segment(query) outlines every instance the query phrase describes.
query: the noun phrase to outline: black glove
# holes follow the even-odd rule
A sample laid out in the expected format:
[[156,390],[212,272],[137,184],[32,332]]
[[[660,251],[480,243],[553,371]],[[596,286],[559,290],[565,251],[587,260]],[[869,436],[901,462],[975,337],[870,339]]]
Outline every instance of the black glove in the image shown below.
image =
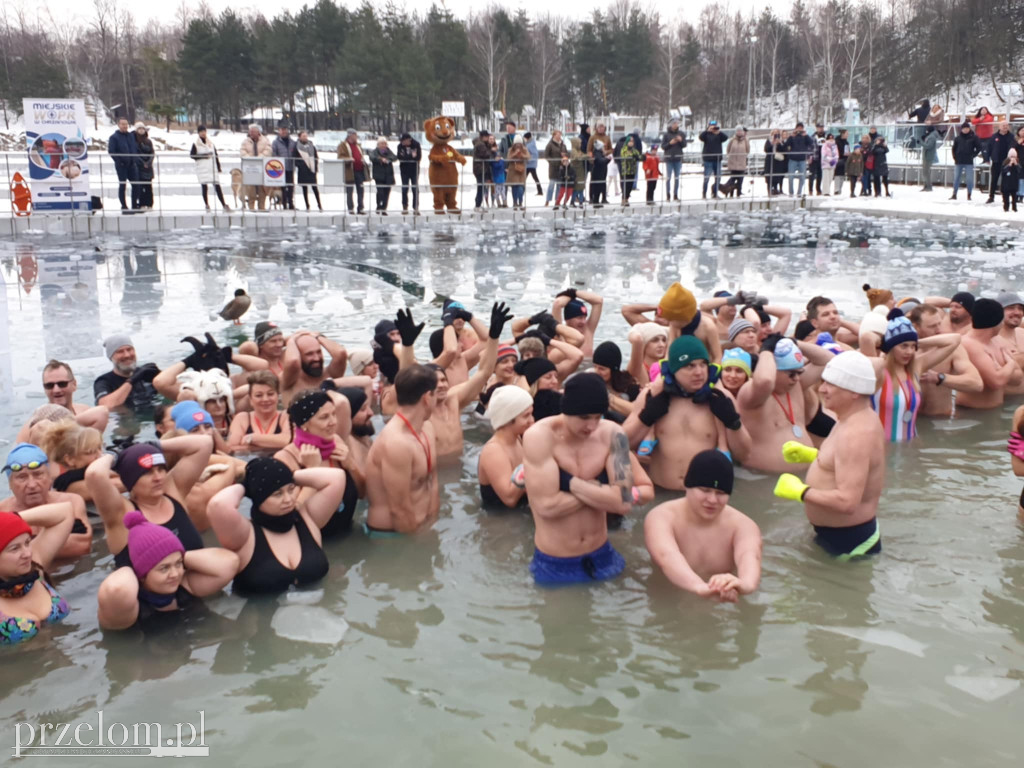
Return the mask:
[[664,391],[655,396],[648,391],[644,405],[639,414],[639,419],[645,426],[650,427],[667,414],[670,406],[670,396]]
[[198,371],[207,371],[206,356],[204,345],[195,338],[191,336],[181,339],[182,343],[190,343],[194,349],[192,353],[181,360],[186,368]]
[[461,319],[465,321],[465,322],[469,322],[473,317],[472,313],[465,309],[455,309],[454,312],[455,319]]
[[442,317],[443,325],[447,327],[453,324],[454,320],[457,319],[457,310],[453,308],[446,308],[443,312]]
[[[228,363],[230,359],[230,353],[226,358],[222,349],[218,346],[216,341],[208,331],[205,335],[207,342],[204,348],[207,370],[219,369],[225,373],[225,375],[229,374]],[[226,347],[230,351],[230,347]]]
[[103,452],[113,456],[115,465],[123,452],[128,448],[135,444],[135,435],[127,435],[129,436],[117,437],[112,438],[111,445],[106,448]]
[[496,340],[499,339],[505,324],[513,318],[513,314],[509,309],[504,302],[495,302],[492,307],[489,333],[489,337]]
[[557,337],[557,327],[558,323],[554,316],[547,312],[543,312],[533,316],[530,323],[536,323],[538,331],[551,338]]
[[129,378],[129,382],[134,386],[140,382],[151,382],[159,374],[159,370],[155,363],[148,363],[134,369],[135,370]]
[[779,333],[772,333],[763,340],[760,349],[761,352],[769,352],[774,354],[777,345],[784,337]]
[[336,391],[337,393],[338,389],[332,378],[328,378],[321,382],[319,389],[323,391]]
[[399,309],[396,316],[395,323],[400,335],[403,346],[412,346],[417,338],[425,326],[425,322],[415,326],[410,310]]
[[731,398],[719,389],[711,389],[708,403],[712,414],[724,424],[729,430],[738,430],[742,426],[740,417]]
[[556,294],[556,298],[565,296],[572,300],[577,300],[577,290],[571,287]]
[[535,325],[539,324],[544,321],[545,317],[553,317],[547,310],[543,310],[536,313],[529,318],[529,325]]

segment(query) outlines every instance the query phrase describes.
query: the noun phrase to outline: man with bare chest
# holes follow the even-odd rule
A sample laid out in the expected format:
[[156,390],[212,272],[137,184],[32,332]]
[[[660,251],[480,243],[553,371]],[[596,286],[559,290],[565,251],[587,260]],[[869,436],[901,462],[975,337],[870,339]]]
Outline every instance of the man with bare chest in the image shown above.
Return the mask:
[[761,573],[762,540],[760,530],[755,522],[728,503],[733,489],[734,475],[732,463],[720,451],[710,450],[697,454],[691,462],[685,479],[686,497],[661,504],[650,511],[644,520],[645,542],[653,560],[673,584],[699,596],[723,602],[737,602],[740,594],[750,594],[758,587]]
[[1008,350],[1005,342],[999,338],[999,331],[1004,321],[1004,308],[995,300],[982,298],[975,301],[971,316],[972,327],[964,336],[963,345],[971,362],[980,375],[983,385],[982,391],[977,393],[965,392],[958,393],[957,404],[962,407],[988,409],[1002,406],[1008,387],[1020,386],[1024,376],[1020,367]]
[[842,560],[881,552],[881,540],[876,515],[885,477],[885,440],[880,421],[871,406],[870,397],[875,392],[876,376],[870,360],[859,352],[848,351],[835,356],[824,368],[819,394],[825,407],[837,415],[837,423],[818,451],[796,443],[789,444],[783,448],[788,461],[811,462],[806,483],[792,473],[781,474],[774,490],[777,497],[804,502],[806,514],[815,531],[815,541],[829,554]]
[[[949,358],[921,373],[920,378],[922,397],[921,414],[933,417],[948,417],[952,415],[954,406],[954,392],[965,393],[980,393],[984,389],[981,377],[976,367],[972,364],[965,348],[961,344]],[[947,320],[945,313],[937,307],[925,304],[911,310],[909,317],[921,339],[926,339],[943,333],[944,324]]]
[[[1024,300],[1015,292],[1004,291],[997,296],[996,301],[1003,307],[1004,313],[1003,323],[999,328],[998,338],[1004,343],[1006,351],[1020,367],[1024,368],[1024,329],[1020,328],[1024,315]],[[1024,376],[1019,383],[1007,385],[1006,395],[1015,395],[1024,394]]]
[[527,430],[523,438],[525,484],[535,522],[535,552],[530,568],[536,582],[549,585],[586,582],[611,578],[622,572],[625,562],[608,540],[607,514],[625,515],[635,506],[653,498],[653,486],[641,469],[632,467],[627,439],[619,425],[601,418],[608,408],[608,393],[604,381],[596,374],[582,373],[566,381],[561,414],[541,420]]

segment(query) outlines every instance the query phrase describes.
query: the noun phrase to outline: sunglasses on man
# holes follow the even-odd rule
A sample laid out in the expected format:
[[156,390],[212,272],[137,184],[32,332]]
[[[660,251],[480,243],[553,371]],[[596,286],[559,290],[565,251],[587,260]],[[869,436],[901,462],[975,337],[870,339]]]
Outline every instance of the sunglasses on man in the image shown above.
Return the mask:
[[60,381],[45,382],[43,386],[45,390],[50,390],[56,387],[61,389],[66,388],[70,386],[71,381],[67,380],[62,380]]

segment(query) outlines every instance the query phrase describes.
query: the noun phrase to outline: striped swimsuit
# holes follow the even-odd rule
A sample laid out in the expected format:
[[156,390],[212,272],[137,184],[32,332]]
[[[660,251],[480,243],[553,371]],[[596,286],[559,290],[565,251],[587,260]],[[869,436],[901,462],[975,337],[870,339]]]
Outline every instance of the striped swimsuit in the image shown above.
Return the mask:
[[872,407],[879,415],[886,438],[889,442],[899,442],[908,441],[917,436],[916,422],[921,403],[920,390],[914,379],[910,379],[903,385],[886,370],[882,386],[871,398]]

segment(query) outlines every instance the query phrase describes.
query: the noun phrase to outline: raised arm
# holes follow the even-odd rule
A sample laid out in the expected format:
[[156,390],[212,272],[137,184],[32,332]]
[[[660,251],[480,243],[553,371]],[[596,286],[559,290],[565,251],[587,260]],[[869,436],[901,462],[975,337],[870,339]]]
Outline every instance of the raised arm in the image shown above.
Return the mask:
[[233,551],[220,547],[209,547],[186,552],[183,557],[186,572],[183,577],[182,584],[193,596],[202,598],[220,591],[232,580],[239,570],[239,556]]
[[959,347],[963,338],[960,333],[950,333],[946,334],[940,334],[919,341],[919,352],[918,356],[919,370],[924,371],[939,365],[950,357]]
[[[777,368],[775,361],[773,340],[770,336],[763,344],[758,356],[756,367],[750,380],[741,389],[738,395],[739,402],[744,410],[758,408],[764,405],[774,390]],[[776,343],[778,339],[774,339]]]
[[220,545],[234,552],[241,550],[253,535],[253,524],[239,512],[239,507],[244,496],[244,485],[234,484],[216,493],[210,500],[207,507],[207,516]]
[[164,453],[178,460],[168,473],[168,477],[178,494],[178,501],[183,502],[207,465],[213,450],[213,441],[209,435],[189,434],[160,441],[160,446]]
[[186,370],[185,362],[179,361],[163,369],[153,380],[152,384],[159,394],[172,401],[176,401],[180,390],[180,386],[177,380],[177,376]]
[[340,505],[344,494],[346,478],[343,470],[329,467],[318,467],[309,469],[300,469],[294,473],[295,483],[301,487],[313,489],[313,494],[305,501],[305,511],[317,527],[321,528],[327,524]]
[[105,453],[88,465],[85,475],[86,486],[93,499],[94,504],[104,524],[108,544],[111,548],[111,552],[119,551],[120,547],[114,548],[117,543],[123,545],[123,541],[110,541],[119,531],[122,537],[125,533],[122,520],[125,513],[125,499],[115,485],[111,477],[114,458],[113,454]]
[[74,520],[72,503],[68,500],[49,504],[41,505],[19,513],[23,521],[32,527],[43,529],[31,540],[32,559],[46,570],[50,568],[57,554],[68,540]]
[[563,354],[564,358],[555,365],[559,381],[563,381],[570,375],[575,372],[583,360],[584,355],[580,348],[557,339],[551,339],[549,346],[557,350]]
[[326,370],[327,375],[333,378],[344,376],[347,365],[347,351],[344,346],[321,333],[316,333],[315,338],[323,349],[330,356],[331,361]]
[[625,320],[632,326],[644,322],[650,321],[650,318],[645,315],[649,312],[656,312],[658,308],[658,304],[631,304],[622,306],[620,311]]

